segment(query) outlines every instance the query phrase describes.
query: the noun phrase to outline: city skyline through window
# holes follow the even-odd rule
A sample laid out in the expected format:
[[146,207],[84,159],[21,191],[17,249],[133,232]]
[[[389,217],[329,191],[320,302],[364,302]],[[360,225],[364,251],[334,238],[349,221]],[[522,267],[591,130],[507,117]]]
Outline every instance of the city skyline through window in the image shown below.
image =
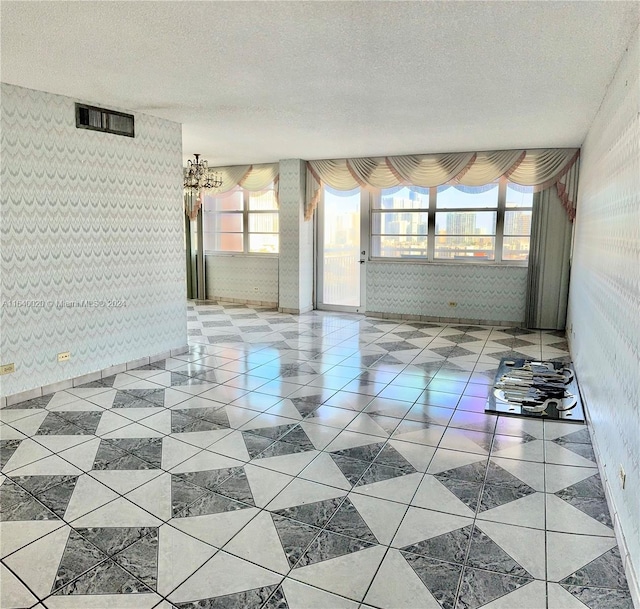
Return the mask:
[[493,183],[475,187],[447,185],[432,189],[407,186],[385,189],[372,197],[371,232],[371,254],[373,258],[388,258],[454,261],[470,261],[527,262],[533,200],[533,188],[505,183]]

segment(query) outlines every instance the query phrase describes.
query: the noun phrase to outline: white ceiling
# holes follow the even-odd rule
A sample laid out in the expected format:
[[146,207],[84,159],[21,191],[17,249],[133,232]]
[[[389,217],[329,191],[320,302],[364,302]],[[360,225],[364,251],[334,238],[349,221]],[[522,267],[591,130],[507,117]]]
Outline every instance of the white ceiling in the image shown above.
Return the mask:
[[631,35],[639,23],[640,2],[554,2],[361,1],[223,2],[216,1],[42,2],[2,0],[1,5],[1,77],[4,82],[64,95],[93,103],[147,113],[182,123],[184,157],[198,151],[213,165],[270,162],[285,158],[330,158],[529,147],[580,146]]

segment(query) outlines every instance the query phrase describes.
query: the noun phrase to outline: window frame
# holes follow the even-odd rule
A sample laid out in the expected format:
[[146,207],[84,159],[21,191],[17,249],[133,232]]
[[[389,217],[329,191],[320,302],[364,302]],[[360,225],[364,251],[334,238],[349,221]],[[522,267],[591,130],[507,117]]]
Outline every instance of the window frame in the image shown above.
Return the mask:
[[[275,209],[261,210],[250,209],[250,201],[251,195],[272,190],[275,197],[275,187],[272,183],[271,187],[260,191],[250,191],[238,185],[231,192],[242,192],[242,210],[205,211],[203,206],[203,213],[212,214],[217,217],[223,214],[235,214],[241,216],[242,220],[242,231],[208,231],[207,234],[213,235],[217,234],[221,235],[228,234],[241,234],[243,242],[243,251],[238,251],[204,249],[205,255],[220,256],[254,256],[278,258],[280,253],[279,206],[277,205]],[[277,214],[278,218],[278,232],[249,231],[249,219],[251,214]],[[276,235],[278,238],[278,252],[253,252],[249,250],[250,244],[250,235]],[[214,199],[221,197],[212,197]]]
[[[389,212],[381,209],[382,189],[371,193],[370,202],[370,223],[369,232],[371,243],[370,247],[369,260],[375,262],[390,262],[428,264],[462,264],[485,265],[498,265],[526,267],[529,260],[512,260],[503,258],[505,217],[506,211],[533,211],[533,199],[531,206],[523,207],[508,207],[506,202],[508,179],[500,178],[496,183],[498,187],[498,196],[497,207],[485,208],[437,208],[437,187],[429,187],[429,208],[425,208],[389,210],[395,213],[409,212],[424,213],[428,210],[427,256],[409,256],[405,257],[373,256],[373,244],[376,237],[384,236],[386,233],[374,233],[374,218],[377,213],[380,217]],[[495,235],[486,235],[494,238],[494,259],[475,259],[471,256],[466,259],[455,259],[439,258],[435,257],[436,232],[436,212],[482,212],[485,211],[496,212],[496,222]]]

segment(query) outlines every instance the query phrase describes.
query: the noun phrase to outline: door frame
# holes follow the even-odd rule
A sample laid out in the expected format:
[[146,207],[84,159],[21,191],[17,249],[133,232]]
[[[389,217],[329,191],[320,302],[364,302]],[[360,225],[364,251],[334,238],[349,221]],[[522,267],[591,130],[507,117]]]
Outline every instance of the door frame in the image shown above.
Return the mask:
[[368,190],[360,188],[360,302],[360,306],[333,305],[322,302],[323,286],[323,259],[325,207],[324,202],[324,186],[322,186],[318,204],[314,218],[314,260],[315,264],[314,281],[314,309],[341,312],[364,313],[366,309],[366,267],[370,257],[369,247],[370,235],[370,203],[371,195]]

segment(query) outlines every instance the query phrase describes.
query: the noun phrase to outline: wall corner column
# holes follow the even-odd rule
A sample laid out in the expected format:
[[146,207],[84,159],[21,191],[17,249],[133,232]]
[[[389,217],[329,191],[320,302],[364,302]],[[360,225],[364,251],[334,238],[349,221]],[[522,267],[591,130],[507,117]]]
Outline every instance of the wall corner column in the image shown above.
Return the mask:
[[304,221],[304,210],[306,186],[306,161],[299,159],[287,159],[279,161],[279,212],[280,234],[279,273],[279,310],[295,314],[308,312],[313,309],[313,221]]

